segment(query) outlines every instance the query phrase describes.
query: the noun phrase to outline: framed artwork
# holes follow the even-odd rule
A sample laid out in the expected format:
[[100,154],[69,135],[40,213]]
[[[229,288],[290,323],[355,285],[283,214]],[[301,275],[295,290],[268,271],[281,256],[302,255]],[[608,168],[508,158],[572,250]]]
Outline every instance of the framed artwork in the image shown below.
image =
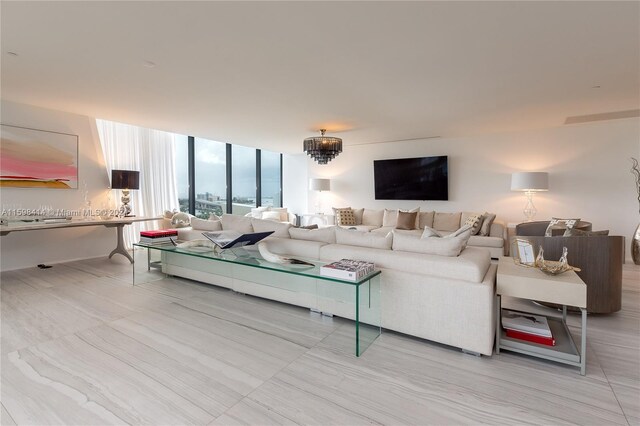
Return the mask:
[[536,257],[534,249],[532,245],[528,240],[520,238],[516,238],[512,240],[511,247],[512,256],[517,264],[528,266],[532,266],[532,267],[536,265]]
[[78,136],[67,134],[1,124],[0,129],[0,187],[71,189],[78,189]]

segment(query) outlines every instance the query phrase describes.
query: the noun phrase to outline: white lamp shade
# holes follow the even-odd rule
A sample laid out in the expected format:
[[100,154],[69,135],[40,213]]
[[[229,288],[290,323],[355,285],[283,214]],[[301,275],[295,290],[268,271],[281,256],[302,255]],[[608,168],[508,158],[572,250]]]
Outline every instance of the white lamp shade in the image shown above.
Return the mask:
[[512,174],[511,185],[511,191],[548,191],[548,172],[517,172]]
[[309,188],[310,190],[319,191],[329,191],[330,189],[330,179],[313,178],[309,180]]

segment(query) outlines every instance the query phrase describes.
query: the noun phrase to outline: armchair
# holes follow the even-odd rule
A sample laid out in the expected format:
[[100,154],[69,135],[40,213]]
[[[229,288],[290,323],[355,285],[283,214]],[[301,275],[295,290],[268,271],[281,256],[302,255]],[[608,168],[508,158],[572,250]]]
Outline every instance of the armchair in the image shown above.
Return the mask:
[[[569,237],[559,236],[544,237],[545,231],[549,223],[548,221],[522,223],[516,226],[516,236],[526,237],[536,249],[540,246],[543,246],[545,259],[558,260],[562,254],[562,248],[567,247],[569,264],[582,270],[577,273],[587,286],[587,312],[592,313],[611,313],[619,311],[621,307],[622,277],[622,268],[624,261],[624,236],[573,236]],[[591,230],[591,222],[579,222],[577,226],[582,230]]]

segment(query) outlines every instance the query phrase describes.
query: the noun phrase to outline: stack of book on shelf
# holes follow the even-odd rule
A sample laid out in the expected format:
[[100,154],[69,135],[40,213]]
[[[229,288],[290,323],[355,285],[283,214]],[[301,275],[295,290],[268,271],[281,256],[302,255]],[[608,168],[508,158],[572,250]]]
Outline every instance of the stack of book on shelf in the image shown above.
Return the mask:
[[374,272],[374,264],[370,262],[346,259],[340,259],[342,260],[325,265],[320,268],[320,274],[324,276],[345,280],[356,281]]
[[548,324],[548,320],[545,316],[535,315],[527,313],[502,309],[502,327],[505,329],[507,337],[531,342],[549,346],[555,346],[555,342]]
[[157,245],[171,243],[171,239],[176,240],[178,236],[178,231],[174,229],[167,229],[163,230],[143,231],[140,232],[140,244]]

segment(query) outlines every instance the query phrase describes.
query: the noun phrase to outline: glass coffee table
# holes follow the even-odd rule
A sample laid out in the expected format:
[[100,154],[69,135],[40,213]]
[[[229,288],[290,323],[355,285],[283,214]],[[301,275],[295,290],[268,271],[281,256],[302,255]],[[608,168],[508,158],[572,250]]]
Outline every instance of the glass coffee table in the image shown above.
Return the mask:
[[[305,307],[325,315],[334,315],[354,320],[353,336],[355,343],[355,355],[360,356],[381,333],[380,288],[381,271],[377,270],[357,281],[342,280],[320,275],[320,268],[325,262],[300,258],[313,264],[315,266],[271,263],[263,259],[257,250],[230,249],[217,252],[207,247],[178,248],[170,244],[164,245],[152,245],[137,243],[134,247],[133,285],[141,279],[140,275],[148,273],[149,265],[154,264],[165,274],[188,278],[232,289],[240,293],[244,293]],[[145,268],[136,267],[136,262],[144,262]],[[151,258],[158,259],[151,263]]]

